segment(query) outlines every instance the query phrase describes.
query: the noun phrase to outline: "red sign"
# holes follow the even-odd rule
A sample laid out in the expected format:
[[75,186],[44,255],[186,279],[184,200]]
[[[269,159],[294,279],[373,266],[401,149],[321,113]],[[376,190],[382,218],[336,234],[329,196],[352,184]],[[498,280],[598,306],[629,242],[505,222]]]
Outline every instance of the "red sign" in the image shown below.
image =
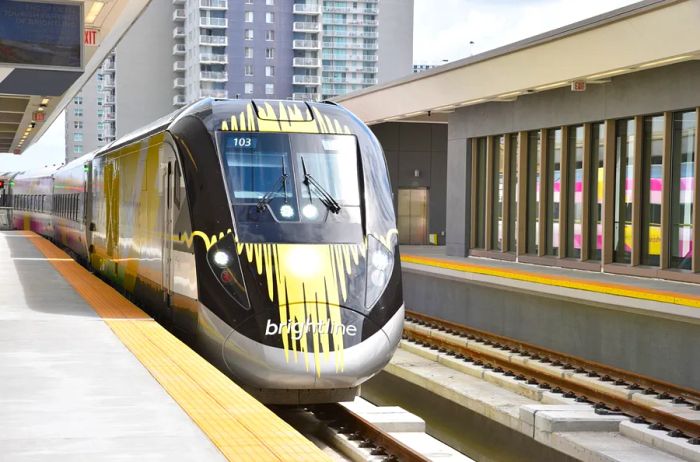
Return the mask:
[[15,149],[14,152],[15,155],[17,155],[21,154],[21,150],[19,149]]
[[586,82],[583,80],[576,80],[571,82],[571,91],[577,92],[581,92],[586,90]]
[[97,30],[95,29],[85,29],[84,32],[84,44],[90,46],[95,46],[97,45],[96,40],[97,34]]
[[32,120],[36,122],[43,122],[45,119],[45,113],[42,111],[34,111],[32,114]]

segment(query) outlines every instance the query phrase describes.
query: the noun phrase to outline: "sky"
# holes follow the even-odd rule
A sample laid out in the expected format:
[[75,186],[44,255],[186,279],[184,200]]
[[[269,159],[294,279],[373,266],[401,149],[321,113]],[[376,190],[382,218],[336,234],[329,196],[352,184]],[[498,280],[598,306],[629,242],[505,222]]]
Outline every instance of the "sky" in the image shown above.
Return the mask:
[[[444,60],[453,61],[486,51],[633,3],[632,0],[414,0],[414,63],[440,64]],[[63,162],[65,149],[64,116],[60,115],[41,139],[32,145],[20,156],[0,154],[0,171],[25,170]]]
[[636,2],[628,0],[426,0],[415,0],[414,17],[414,63],[440,64],[444,60],[452,61],[483,52],[618,8],[628,5]]

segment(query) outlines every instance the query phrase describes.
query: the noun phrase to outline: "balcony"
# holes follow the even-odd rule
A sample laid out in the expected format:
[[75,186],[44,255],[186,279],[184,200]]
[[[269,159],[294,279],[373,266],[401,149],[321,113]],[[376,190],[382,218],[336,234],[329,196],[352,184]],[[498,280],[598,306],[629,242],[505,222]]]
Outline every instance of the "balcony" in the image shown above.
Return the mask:
[[185,88],[185,79],[183,78],[175,78],[173,81],[173,88]]
[[374,62],[378,61],[378,55],[366,55],[348,54],[343,56],[339,56],[328,53],[324,53],[323,58],[324,59],[340,61],[367,61]]
[[228,43],[227,36],[200,35],[200,42],[199,40],[200,45],[211,46],[227,46]]
[[293,93],[292,98],[293,100],[298,101],[320,101],[320,99],[321,95],[317,93]]
[[217,10],[228,10],[228,0],[200,0],[199,5],[200,9]]
[[115,64],[113,60],[109,59],[103,62],[101,66],[101,70],[104,72],[114,72],[115,70]]
[[228,20],[225,18],[219,18],[203,16],[204,17],[200,17],[200,26],[210,28],[226,28],[228,24]]
[[329,42],[324,42],[323,45],[324,48],[345,49],[375,50],[379,49],[378,48],[378,44],[374,43],[370,44],[348,43]]
[[378,26],[378,21],[376,20],[365,19],[363,18],[353,19],[349,18],[345,20],[332,19],[328,19],[324,18],[323,24],[330,25],[345,25],[368,26]]
[[321,81],[320,77],[316,75],[293,75],[293,84],[298,85],[320,85]]
[[304,40],[293,40],[293,49],[306,50],[316,50],[320,49],[320,41]]
[[321,66],[321,60],[318,58],[304,58],[298,57],[293,59],[293,67],[309,67],[316,68]]
[[104,98],[104,100],[103,104],[106,106],[112,106],[115,104],[115,100],[114,96],[110,95]]
[[175,55],[185,55],[186,51],[185,45],[183,44],[176,44],[173,46],[173,50],[172,54]]
[[378,73],[378,67],[365,67],[354,65],[356,66],[325,66],[323,71],[334,72],[349,72],[370,73]]
[[350,30],[342,31],[332,31],[324,31],[324,37],[344,37],[365,38],[374,39],[378,38],[378,32],[370,32]]
[[183,61],[177,61],[173,63],[173,70],[176,72],[184,72],[185,70],[185,62]]
[[199,61],[200,63],[209,64],[228,64],[228,56],[224,54],[215,54],[207,53],[205,54],[200,54]]
[[208,97],[225,99],[228,98],[228,94],[227,90],[213,89],[201,89],[200,92],[200,96],[203,97]]
[[215,71],[200,71],[200,80],[207,81],[220,81],[225,82],[228,80],[228,76],[227,72],[223,71],[219,72]]
[[173,38],[184,38],[185,36],[185,31],[184,27],[175,27],[173,30]]
[[293,14],[319,15],[321,12],[321,4],[294,4],[293,7]]
[[103,116],[103,120],[108,121],[114,121],[115,119],[115,113],[110,111],[111,112],[105,112]]
[[185,20],[185,13],[184,9],[177,9],[173,11],[173,15],[172,17],[174,21],[176,21],[180,22]]
[[347,77],[343,78],[331,77],[323,77],[323,84],[343,84],[368,85],[376,85],[378,81],[377,79]]
[[176,106],[182,106],[186,104],[185,98],[184,95],[175,95],[173,98],[173,105]]
[[360,8],[344,7],[324,6],[323,11],[325,13],[330,13],[353,14],[369,14],[374,15],[378,14],[378,8]]
[[115,84],[113,79],[109,78],[104,78],[102,81],[102,85],[103,89],[110,89],[114,88]]
[[310,32],[312,33],[321,31],[321,24],[317,22],[293,22],[293,32]]

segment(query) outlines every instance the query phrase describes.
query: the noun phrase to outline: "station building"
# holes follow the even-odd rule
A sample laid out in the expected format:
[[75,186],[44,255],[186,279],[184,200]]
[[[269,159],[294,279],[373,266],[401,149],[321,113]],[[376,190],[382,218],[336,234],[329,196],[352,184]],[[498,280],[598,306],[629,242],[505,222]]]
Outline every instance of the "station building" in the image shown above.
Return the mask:
[[448,256],[475,256],[529,263],[700,283],[700,247],[693,245],[700,237],[697,178],[700,173],[698,126],[700,120],[700,2],[693,0],[647,0],[478,55],[335,99],[368,123],[384,147],[394,188],[401,240],[406,244],[440,243]]

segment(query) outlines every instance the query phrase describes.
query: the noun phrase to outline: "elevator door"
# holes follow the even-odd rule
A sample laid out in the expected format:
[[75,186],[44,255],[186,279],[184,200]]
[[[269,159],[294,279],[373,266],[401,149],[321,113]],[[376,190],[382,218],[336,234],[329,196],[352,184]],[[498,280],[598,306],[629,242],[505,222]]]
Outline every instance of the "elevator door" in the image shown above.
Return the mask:
[[417,245],[427,245],[427,226],[428,218],[427,214],[428,192],[427,188],[415,188],[413,189],[399,189],[398,202],[398,222],[399,238],[400,244]]

